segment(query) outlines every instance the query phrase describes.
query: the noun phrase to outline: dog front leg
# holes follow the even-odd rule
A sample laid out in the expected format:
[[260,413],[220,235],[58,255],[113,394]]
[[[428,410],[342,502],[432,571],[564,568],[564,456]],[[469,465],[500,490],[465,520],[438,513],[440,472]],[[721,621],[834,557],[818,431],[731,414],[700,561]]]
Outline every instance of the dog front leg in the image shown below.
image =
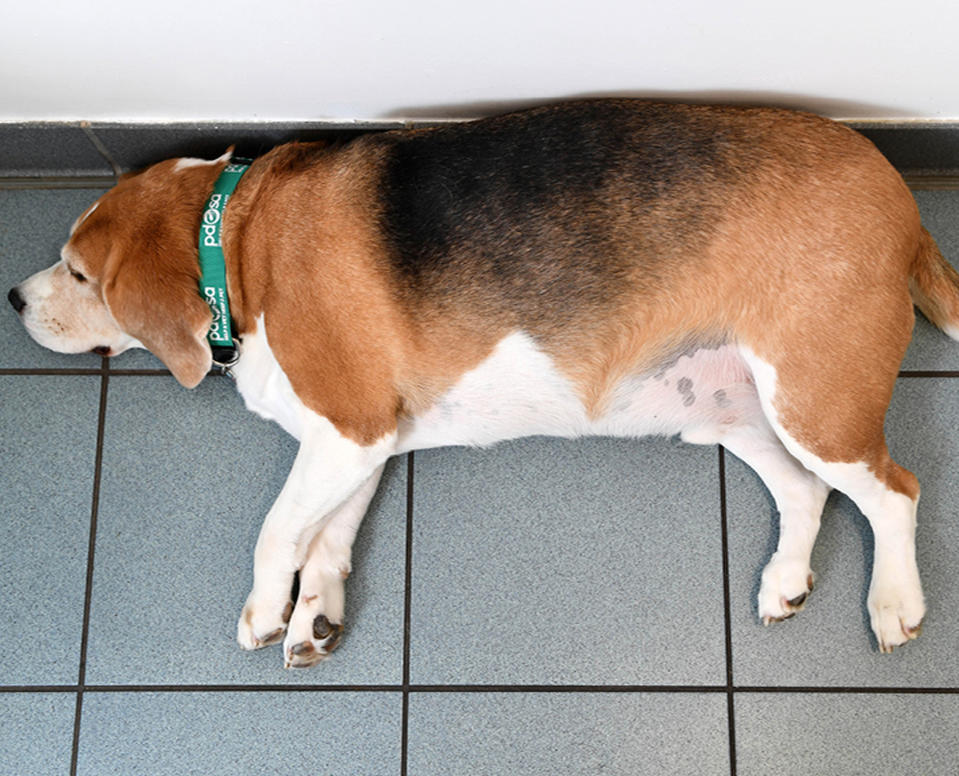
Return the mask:
[[354,540],[360,524],[366,514],[384,470],[381,465],[366,482],[324,520],[319,531],[304,538],[298,551],[303,558],[300,562],[299,592],[288,627],[283,647],[285,667],[308,667],[322,660],[337,646],[343,631],[345,604],[345,581],[352,569],[351,559]]
[[280,641],[292,611],[290,596],[293,577],[299,564],[297,549],[305,535],[315,531],[317,524],[355,493],[387,459],[395,450],[396,432],[390,432],[369,446],[361,445],[344,436],[325,418],[315,416],[306,424],[297,456],[283,489],[264,521],[254,552],[254,583],[238,622],[237,641],[245,649],[254,649]]

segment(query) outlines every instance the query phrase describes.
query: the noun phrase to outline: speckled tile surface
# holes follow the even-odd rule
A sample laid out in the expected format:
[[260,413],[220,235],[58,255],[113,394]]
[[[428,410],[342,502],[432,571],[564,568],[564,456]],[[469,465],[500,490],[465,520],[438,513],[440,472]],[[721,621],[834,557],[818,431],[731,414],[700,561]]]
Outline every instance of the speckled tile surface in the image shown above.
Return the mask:
[[260,774],[337,774],[360,773],[372,776],[391,776],[399,772],[401,696],[397,693],[235,692],[192,692],[158,693],[86,693],[84,700],[84,714],[79,744],[77,773],[86,776],[125,776],[140,773],[156,776],[232,776],[239,773]]
[[[954,266],[959,267],[959,194],[954,191],[916,191],[914,195],[918,204],[924,225],[937,242],[945,258]],[[936,328],[917,310],[913,340],[904,358],[902,368],[908,370],[959,370],[959,345]]]
[[766,694],[740,694],[736,697],[737,769],[738,776],[807,776],[811,774],[893,774],[913,773],[928,776],[953,776],[959,761],[959,738],[955,734],[959,710],[959,695]]
[[595,776],[633,776],[644,773],[698,776],[718,776],[729,773],[728,750],[725,734],[726,696],[674,693],[662,696],[640,693],[558,693],[485,692],[479,693],[419,693],[410,698],[409,765],[410,774],[447,774],[451,776],[516,773],[531,776]]
[[236,621],[252,581],[253,548],[262,521],[285,481],[297,444],[276,426],[245,411],[230,379],[210,377],[190,392],[168,377],[111,377],[105,432],[104,456],[86,678],[93,684],[259,684],[292,683],[373,684],[400,683],[402,667],[406,475],[405,458],[392,462],[354,548],[354,575],[347,583],[346,633],[336,653],[312,671],[284,671],[279,646],[251,653],[240,650],[235,641]]
[[959,380],[940,378],[900,378],[886,424],[889,448],[894,458],[917,475],[921,485],[917,549],[928,609],[921,638],[888,656],[877,652],[865,604],[872,565],[873,537],[867,521],[849,499],[835,492],[828,502],[811,565],[818,578],[804,610],[790,620],[764,627],[759,623],[756,607],[760,571],[773,551],[778,535],[778,519],[771,499],[754,473],[728,455],[727,488],[730,552],[731,625],[735,683],[756,686],[886,686],[959,687],[959,658],[954,647],[959,637],[959,587],[954,583],[959,532],[956,504],[959,500],[959,486],[948,462],[959,460]]
[[70,767],[76,700],[75,693],[30,692],[32,693],[0,693],[0,749],[0,776],[60,776],[69,772]]
[[98,151],[85,131],[77,124],[30,124],[0,123],[0,178],[13,177],[113,175],[113,171],[108,162]]
[[0,490],[6,497],[0,535],[0,685],[36,685],[76,683],[78,673],[95,459],[100,385],[99,377],[0,376]]
[[[256,157],[265,153],[275,146],[294,140],[304,142],[337,139],[342,140],[362,133],[362,128],[331,130],[297,124],[261,123],[254,124],[179,124],[169,126],[97,124],[92,129],[104,145],[113,160],[125,171],[136,170],[165,159],[183,157],[212,159],[220,156],[231,146],[236,146],[236,156]],[[390,126],[390,122],[383,122],[384,127]],[[401,122],[392,122],[393,128]]]
[[415,457],[411,678],[422,683],[623,684],[717,684],[725,679],[717,456],[714,448],[681,447],[669,440],[628,441],[593,438],[579,441],[528,439],[483,450],[420,452]]

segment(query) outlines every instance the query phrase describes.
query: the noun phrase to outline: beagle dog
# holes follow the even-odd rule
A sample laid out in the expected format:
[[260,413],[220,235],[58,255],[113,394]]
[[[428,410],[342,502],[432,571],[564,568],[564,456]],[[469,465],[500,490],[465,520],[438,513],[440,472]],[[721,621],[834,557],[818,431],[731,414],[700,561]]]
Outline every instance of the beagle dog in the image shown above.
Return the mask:
[[[758,472],[782,514],[778,546],[762,575],[757,612],[764,623],[786,619],[802,608],[814,584],[810,558],[826,496],[833,487],[852,497],[876,534],[868,608],[879,649],[885,653],[917,636],[925,610],[915,552],[917,479],[889,457],[883,421],[914,323],[913,303],[950,336],[959,340],[959,278],[920,223],[917,207],[901,177],[868,140],[844,126],[813,115],[773,109],[681,105],[621,99],[574,102],[439,128],[366,134],[347,143],[296,143],[279,146],[251,164],[222,213],[222,246],[239,358],[231,371],[248,408],[277,422],[301,442],[292,471],[264,522],[254,553],[254,583],[237,624],[239,646],[251,650],[282,640],[285,666],[310,666],[326,656],[341,638],[352,542],[390,455],[445,445],[483,445],[528,435],[678,435],[687,442],[722,445]],[[205,205],[230,155],[215,160],[171,159],[123,179],[78,218],[57,263],[12,289],[8,297],[34,340],[56,351],[115,354],[134,346],[152,350],[186,388],[196,386],[211,369],[211,308],[198,290],[198,237]],[[295,573],[300,593],[290,601]]]

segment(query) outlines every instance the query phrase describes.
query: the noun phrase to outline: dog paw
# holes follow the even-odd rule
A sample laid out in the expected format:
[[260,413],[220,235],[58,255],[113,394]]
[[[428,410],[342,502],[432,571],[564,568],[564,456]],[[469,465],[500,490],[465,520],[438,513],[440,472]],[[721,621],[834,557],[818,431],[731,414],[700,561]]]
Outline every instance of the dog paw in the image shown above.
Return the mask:
[[284,643],[284,667],[289,668],[304,668],[312,666],[324,659],[336,648],[342,636],[344,628],[342,624],[331,622],[324,614],[319,614],[313,620],[308,633],[303,633],[299,627],[295,632],[292,626]]
[[277,612],[276,607],[264,606],[254,602],[251,595],[244,606],[237,624],[237,643],[245,650],[255,650],[279,642],[283,637],[292,613],[293,603],[288,601],[285,606]]
[[813,574],[806,563],[793,560],[784,560],[774,555],[763,571],[758,599],[758,613],[764,625],[785,620],[793,616],[804,607],[806,601],[813,588]]
[[890,654],[896,646],[900,646],[918,637],[921,632],[925,608],[921,590],[909,588],[905,589],[885,588],[874,586],[870,591],[867,603],[872,629],[877,641],[880,652]]

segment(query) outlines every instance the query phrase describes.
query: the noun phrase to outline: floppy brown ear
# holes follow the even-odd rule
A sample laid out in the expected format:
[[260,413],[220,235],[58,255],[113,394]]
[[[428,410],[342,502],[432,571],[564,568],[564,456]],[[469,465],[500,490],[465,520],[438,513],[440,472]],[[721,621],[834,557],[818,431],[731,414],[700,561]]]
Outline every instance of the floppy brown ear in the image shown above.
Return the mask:
[[138,340],[167,366],[178,381],[187,388],[194,388],[209,371],[212,365],[212,354],[206,337],[213,317],[210,308],[200,295],[196,277],[149,261],[128,259],[120,264],[115,273],[104,285],[105,302],[121,329]]

